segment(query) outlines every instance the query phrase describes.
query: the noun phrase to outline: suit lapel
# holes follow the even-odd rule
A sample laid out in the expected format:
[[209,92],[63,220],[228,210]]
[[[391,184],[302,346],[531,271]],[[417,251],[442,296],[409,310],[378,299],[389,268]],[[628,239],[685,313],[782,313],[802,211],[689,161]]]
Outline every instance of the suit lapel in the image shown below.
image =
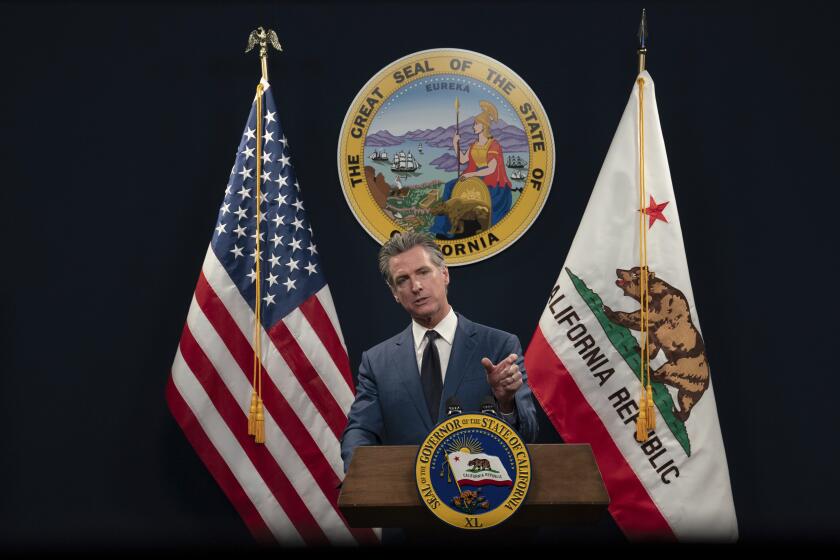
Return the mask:
[[424,422],[426,430],[430,431],[436,422],[430,418],[420,379],[420,373],[418,369],[411,324],[396,341],[397,372],[413,403]]
[[471,364],[479,359],[476,355],[475,329],[473,323],[458,313],[458,323],[448,364],[442,393],[440,415],[445,409],[447,400],[456,394]]

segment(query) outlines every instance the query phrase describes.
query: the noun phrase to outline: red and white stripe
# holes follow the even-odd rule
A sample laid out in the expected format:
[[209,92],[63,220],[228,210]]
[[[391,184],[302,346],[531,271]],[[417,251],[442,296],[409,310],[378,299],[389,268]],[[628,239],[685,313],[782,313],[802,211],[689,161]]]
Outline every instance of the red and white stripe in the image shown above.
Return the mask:
[[208,249],[173,366],[166,394],[171,411],[194,448],[244,520],[250,531],[261,542],[275,542],[286,545],[325,545],[374,544],[379,538],[372,529],[350,529],[337,508],[338,487],[344,476],[339,441],[354,394],[346,349],[328,286],[324,288],[268,331],[262,330],[262,381],[266,442],[258,445],[246,432],[252,389],[254,314],[212,250]]
[[598,414],[591,406],[566,366],[538,327],[527,349],[526,356],[526,370],[540,373],[536,382],[532,373],[530,382],[531,388],[554,427],[567,444],[589,443],[596,458],[610,498],[609,511],[626,536],[633,540],[653,538],[666,541],[676,541],[674,533],[647,490],[625,458]]

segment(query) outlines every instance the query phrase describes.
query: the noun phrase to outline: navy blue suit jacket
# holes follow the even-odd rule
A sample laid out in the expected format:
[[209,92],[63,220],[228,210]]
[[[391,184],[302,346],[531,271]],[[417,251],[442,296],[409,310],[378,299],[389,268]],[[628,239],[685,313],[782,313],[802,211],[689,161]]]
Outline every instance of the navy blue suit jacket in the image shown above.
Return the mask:
[[521,348],[518,338],[514,335],[473,322],[458,314],[458,323],[447,368],[437,418],[431,418],[427,408],[418,370],[411,325],[400,333],[363,353],[358,375],[356,397],[348,416],[348,422],[342,437],[341,450],[346,472],[355,448],[361,445],[419,445],[445,415],[447,400],[454,395],[465,413],[478,412],[482,398],[492,394],[481,359],[486,356],[495,364],[515,352],[518,356],[517,363],[523,376],[523,384],[514,397],[518,418],[516,429],[526,442],[533,442],[537,434],[538,426],[532,393],[528,385]]

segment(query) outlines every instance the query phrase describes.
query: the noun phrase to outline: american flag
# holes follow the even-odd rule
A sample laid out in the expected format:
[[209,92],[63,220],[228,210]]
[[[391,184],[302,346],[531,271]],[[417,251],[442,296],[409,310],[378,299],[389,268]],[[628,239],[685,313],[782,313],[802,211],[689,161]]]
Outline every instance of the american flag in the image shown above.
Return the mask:
[[247,431],[251,399],[255,323],[257,190],[256,186],[257,100],[253,104],[235,159],[213,235],[201,270],[166,391],[169,407],[184,433],[258,541],[294,545],[369,544],[379,540],[371,529],[350,529],[337,508],[338,487],[344,475],[339,440],[355,393],[346,348],[292,163],[288,142],[280,125],[269,85],[263,80],[263,139],[260,213],[262,396],[265,409],[265,444],[256,444]]

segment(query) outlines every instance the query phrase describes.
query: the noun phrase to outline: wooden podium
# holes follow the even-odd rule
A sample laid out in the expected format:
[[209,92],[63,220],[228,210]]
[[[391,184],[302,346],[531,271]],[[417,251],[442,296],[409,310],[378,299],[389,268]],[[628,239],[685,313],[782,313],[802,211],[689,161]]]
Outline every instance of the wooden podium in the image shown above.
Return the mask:
[[[339,508],[351,527],[381,527],[418,528],[438,525],[444,522],[435,518],[421,501],[414,476],[418,446],[364,446],[356,449],[338,499]],[[529,491],[524,503],[505,525],[534,527],[578,523],[594,523],[604,513],[609,503],[609,498],[590,445],[534,444],[528,446],[531,458],[533,474]]]

